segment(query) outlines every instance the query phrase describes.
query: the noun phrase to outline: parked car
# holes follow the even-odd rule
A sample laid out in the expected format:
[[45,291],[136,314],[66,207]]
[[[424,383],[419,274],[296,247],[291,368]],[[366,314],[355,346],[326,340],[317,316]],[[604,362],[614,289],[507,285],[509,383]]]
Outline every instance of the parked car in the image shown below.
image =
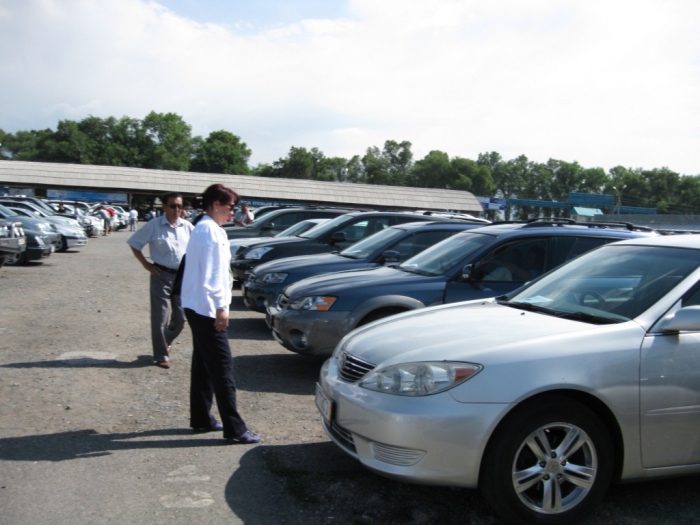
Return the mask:
[[26,251],[26,238],[21,224],[14,221],[9,221],[0,219],[0,268],[4,265],[8,256]]
[[355,210],[347,208],[321,207],[296,207],[292,208],[283,208],[271,211],[252,223],[244,227],[223,225],[229,239],[240,238],[267,237],[271,237],[277,234],[291,226],[303,220],[314,218],[333,218]]
[[80,222],[70,217],[58,214],[54,210],[44,203],[40,205],[34,202],[27,200],[16,200],[13,198],[4,198],[0,198],[0,203],[6,207],[19,208],[33,212],[34,215],[41,217],[54,224],[67,226],[74,229],[80,229],[84,231],[84,229]]
[[335,443],[374,472],[408,482],[478,488],[506,522],[557,525],[576,523],[598,505],[611,482],[641,480],[699,473],[700,396],[698,339],[700,332],[700,236],[665,236],[641,238],[605,245],[570,262],[504,298],[473,301],[415,311],[384,319],[356,330],[343,339],[321,370],[316,399],[326,432]]
[[72,227],[59,221],[53,221],[51,217],[44,217],[37,214],[39,213],[28,209],[11,206],[7,206],[7,208],[18,214],[30,217],[44,219],[51,222],[52,228],[58,235],[58,239],[55,243],[56,251],[64,252],[73,247],[78,247],[86,245],[88,241],[87,236],[82,228],[78,227]]
[[495,224],[459,234],[437,244],[401,264],[311,277],[286,287],[276,302],[269,305],[267,318],[276,340],[290,351],[307,354],[329,355],[343,336],[356,327],[396,313],[446,303],[499,296],[512,291],[527,282],[592,248],[617,240],[658,234],[647,228],[637,228],[632,225],[604,225],[563,220],[549,221],[545,220],[526,223]]
[[40,261],[50,256],[54,250],[54,246],[43,232],[24,228],[24,232],[26,236],[26,250],[22,252],[17,252],[12,254],[8,254],[5,263],[9,266],[13,266],[22,265],[31,262]]
[[[104,222],[99,218],[89,214],[90,208],[88,204],[78,201],[48,200],[47,203],[60,215],[66,215],[79,221],[82,225],[89,237],[98,237],[104,233]],[[59,210],[62,205],[65,211],[62,214]]]
[[[331,219],[326,218],[321,219],[310,219],[304,220],[293,225],[273,237],[273,238],[284,237],[290,237],[299,235]],[[249,246],[258,242],[270,240],[270,237],[259,237],[257,238],[238,238],[229,240],[232,259],[235,255],[239,247],[243,245]]]
[[232,261],[231,265],[234,276],[237,280],[244,281],[246,273],[258,265],[269,261],[287,257],[325,253],[342,250],[363,239],[390,226],[417,221],[437,221],[442,219],[408,212],[374,212],[354,212],[345,214],[334,219],[295,238],[273,239],[263,242],[259,242],[249,247],[241,247]]
[[272,304],[285,287],[298,281],[312,276],[341,271],[370,268],[388,264],[395,264],[406,260],[427,248],[457,233],[470,229],[481,227],[482,223],[447,219],[443,221],[431,222],[426,221],[405,223],[386,228],[356,243],[341,251],[308,256],[301,256],[278,259],[257,266],[248,273],[242,288],[243,301],[249,309],[265,313],[267,304]]
[[0,205],[0,218],[20,223],[25,231],[30,230],[36,231],[41,233],[51,245],[58,249],[60,242],[60,235],[57,231],[54,225],[43,219],[36,217],[30,217],[22,214],[22,212],[31,213],[25,210],[16,210]]

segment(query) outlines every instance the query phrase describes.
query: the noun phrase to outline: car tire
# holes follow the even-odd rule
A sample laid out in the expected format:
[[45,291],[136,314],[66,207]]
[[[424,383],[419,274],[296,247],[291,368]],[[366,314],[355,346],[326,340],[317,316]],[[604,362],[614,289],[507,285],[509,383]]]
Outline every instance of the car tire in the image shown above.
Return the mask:
[[23,265],[26,261],[26,252],[22,252],[20,253],[15,253],[7,254],[5,262],[8,266],[16,266]]
[[363,318],[360,321],[357,326],[363,326],[370,323],[386,317],[407,311],[406,309],[398,308],[387,308],[375,311],[368,314]]
[[509,523],[519,523],[555,525],[575,523],[591,512],[604,496],[612,480],[614,455],[610,436],[604,424],[592,410],[580,403],[566,398],[556,397],[537,401],[518,408],[504,420],[492,437],[483,458],[479,485],[482,492],[495,511]]
[[68,247],[67,239],[62,235],[60,235],[59,241],[55,250],[59,252],[63,252],[67,251]]
[[6,257],[8,257],[4,254],[3,254],[1,255],[0,256],[0,267],[1,269],[4,265],[6,261]]

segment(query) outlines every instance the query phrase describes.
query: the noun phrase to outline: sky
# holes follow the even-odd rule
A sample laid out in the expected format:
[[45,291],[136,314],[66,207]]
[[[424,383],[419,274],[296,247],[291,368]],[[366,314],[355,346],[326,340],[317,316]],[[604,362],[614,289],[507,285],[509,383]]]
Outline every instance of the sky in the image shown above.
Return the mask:
[[353,157],[390,140],[411,142],[415,161],[436,150],[476,160],[480,153],[496,151],[507,161],[521,155],[540,163],[551,158],[609,170],[616,166],[649,169],[667,167],[681,174],[700,175],[700,3],[696,0],[65,0],[0,0],[0,128],[7,132],[52,128],[61,120],[81,120],[89,116],[144,118],[150,111],[179,114],[202,137],[222,128],[239,136],[252,151],[250,167],[286,157],[291,147],[319,148],[326,156]]

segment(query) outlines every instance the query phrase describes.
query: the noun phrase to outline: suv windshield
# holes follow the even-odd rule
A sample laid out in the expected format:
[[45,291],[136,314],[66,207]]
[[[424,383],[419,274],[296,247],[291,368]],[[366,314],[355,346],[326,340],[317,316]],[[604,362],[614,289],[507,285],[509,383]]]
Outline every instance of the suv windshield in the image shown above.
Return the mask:
[[528,309],[542,310],[552,315],[592,322],[596,319],[604,319],[610,322],[624,322],[639,316],[679,283],[700,265],[696,251],[686,249],[640,246],[610,245],[601,248],[573,261],[560,269],[544,277],[502,303]]
[[320,237],[339,226],[352,219],[356,215],[350,216],[344,214],[336,217],[323,224],[308,231],[298,236],[301,237],[311,239],[315,239]]
[[387,228],[376,233],[354,244],[339,253],[342,256],[355,259],[359,259],[367,257],[383,246],[402,236],[405,230],[396,228]]
[[2,205],[0,205],[0,212],[7,217],[10,217],[21,216],[15,212],[14,211],[9,209]]
[[456,235],[437,244],[402,263],[399,267],[407,271],[421,274],[434,276],[441,275],[452,268],[461,260],[477,251],[494,240],[495,236],[487,234],[470,232]]

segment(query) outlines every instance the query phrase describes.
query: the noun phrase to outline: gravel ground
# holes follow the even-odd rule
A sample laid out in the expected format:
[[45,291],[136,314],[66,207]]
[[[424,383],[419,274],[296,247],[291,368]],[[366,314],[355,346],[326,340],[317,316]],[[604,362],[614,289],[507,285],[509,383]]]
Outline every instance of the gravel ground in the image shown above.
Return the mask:
[[[0,270],[0,524],[49,524],[138,523],[189,524],[195,519],[206,523],[286,524],[495,524],[500,523],[476,491],[407,485],[371,474],[329,442],[320,426],[313,400],[314,384],[322,361],[289,353],[271,339],[262,315],[245,310],[238,291],[234,291],[229,332],[235,358],[240,410],[250,427],[264,438],[258,446],[223,446],[219,435],[193,435],[188,428],[188,397],[191,338],[187,327],[174,346],[171,371],[152,366],[149,336],[147,274],[132,256],[125,242],[128,231],[92,240],[84,248],[50,256],[44,263]],[[586,524],[657,524],[700,523],[700,477],[613,487],[601,507]]]

